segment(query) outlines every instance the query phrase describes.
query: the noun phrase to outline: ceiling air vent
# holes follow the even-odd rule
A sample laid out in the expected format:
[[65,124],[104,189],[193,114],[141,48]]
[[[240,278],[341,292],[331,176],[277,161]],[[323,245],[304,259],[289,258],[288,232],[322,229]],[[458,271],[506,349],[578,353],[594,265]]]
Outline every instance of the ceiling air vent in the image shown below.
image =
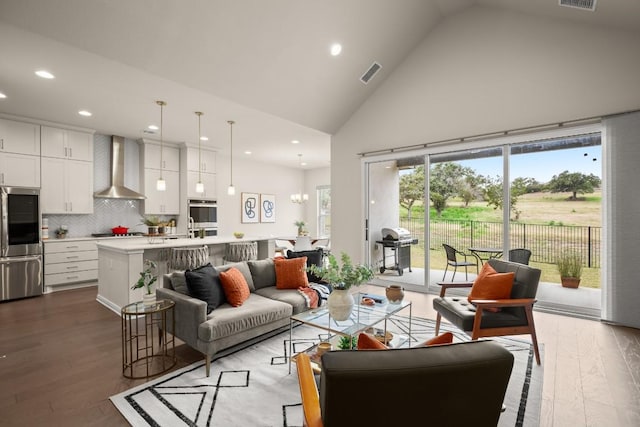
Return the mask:
[[374,62],[370,67],[362,76],[360,79],[364,84],[367,84],[375,75],[381,68],[381,67],[380,63]]
[[569,7],[585,10],[591,11],[595,11],[596,5],[597,0],[559,0],[559,5]]

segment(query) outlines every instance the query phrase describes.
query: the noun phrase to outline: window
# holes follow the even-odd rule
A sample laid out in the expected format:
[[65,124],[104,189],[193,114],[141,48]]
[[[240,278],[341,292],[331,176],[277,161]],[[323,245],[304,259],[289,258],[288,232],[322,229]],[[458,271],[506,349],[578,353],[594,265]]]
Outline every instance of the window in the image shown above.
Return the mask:
[[329,237],[331,233],[331,193],[330,186],[319,186],[316,191],[317,195],[317,225],[318,237]]

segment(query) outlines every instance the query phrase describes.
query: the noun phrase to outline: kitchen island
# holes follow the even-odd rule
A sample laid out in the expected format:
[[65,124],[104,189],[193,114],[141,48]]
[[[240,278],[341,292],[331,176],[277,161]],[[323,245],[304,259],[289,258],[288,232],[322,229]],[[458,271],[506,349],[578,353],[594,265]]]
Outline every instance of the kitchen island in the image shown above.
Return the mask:
[[203,238],[171,238],[155,237],[131,239],[118,239],[102,240],[97,242],[98,254],[98,290],[97,301],[119,314],[121,307],[134,302],[142,300],[143,289],[131,289],[132,285],[138,280],[140,272],[143,271],[143,262],[147,259],[155,261],[158,266],[158,280],[161,284],[162,275],[167,271],[166,262],[169,258],[172,248],[186,248],[207,245],[209,249],[209,258],[213,266],[223,264],[223,259],[227,243],[242,242],[257,242],[259,260],[273,256],[275,248],[273,237],[244,237],[240,239],[234,237],[212,236]]

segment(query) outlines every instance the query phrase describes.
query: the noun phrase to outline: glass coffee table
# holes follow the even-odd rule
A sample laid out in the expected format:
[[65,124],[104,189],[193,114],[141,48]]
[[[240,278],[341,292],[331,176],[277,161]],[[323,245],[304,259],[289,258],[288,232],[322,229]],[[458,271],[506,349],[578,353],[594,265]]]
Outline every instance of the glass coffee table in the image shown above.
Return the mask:
[[[404,300],[399,303],[389,303],[386,297],[365,293],[352,294],[354,301],[354,307],[348,320],[338,321],[332,318],[326,305],[290,316],[289,339],[289,355],[291,356],[293,351],[292,336],[293,325],[301,323],[326,331],[329,337],[328,341],[332,341],[336,337],[347,337],[351,340],[360,333],[374,331],[380,334],[382,339],[388,339],[387,322],[391,317],[408,308],[409,312],[409,322],[407,334],[395,334],[388,344],[395,349],[408,342],[410,347],[411,338],[412,302]],[[363,297],[371,297],[378,302],[371,306],[361,304]],[[291,371],[292,357],[289,358],[289,374]],[[375,327],[382,322],[381,328]]]

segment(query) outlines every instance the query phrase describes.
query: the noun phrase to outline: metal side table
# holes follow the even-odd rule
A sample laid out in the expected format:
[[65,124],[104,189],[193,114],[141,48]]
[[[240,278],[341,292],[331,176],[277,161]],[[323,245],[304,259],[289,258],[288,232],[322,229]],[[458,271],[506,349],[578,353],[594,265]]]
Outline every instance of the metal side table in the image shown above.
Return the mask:
[[174,302],[169,300],[158,300],[152,305],[145,305],[141,301],[124,306],[121,310],[122,332],[122,346],[123,376],[130,379],[148,378],[165,373],[176,365],[175,344],[175,339],[169,331],[175,331]]

